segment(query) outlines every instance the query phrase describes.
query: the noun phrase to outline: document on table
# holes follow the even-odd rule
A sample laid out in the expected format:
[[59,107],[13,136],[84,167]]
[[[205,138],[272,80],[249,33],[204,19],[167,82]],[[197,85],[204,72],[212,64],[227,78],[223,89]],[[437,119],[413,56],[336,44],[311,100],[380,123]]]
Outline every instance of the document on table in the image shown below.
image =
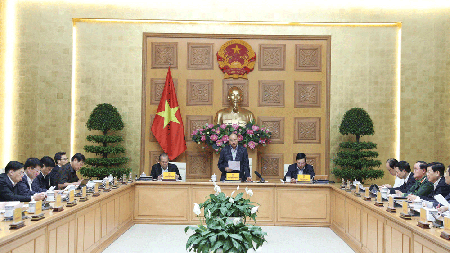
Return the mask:
[[441,205],[446,206],[450,206],[450,205],[446,199],[440,194],[436,195],[434,197]]
[[236,171],[240,171],[240,161],[228,161],[228,166],[231,170]]

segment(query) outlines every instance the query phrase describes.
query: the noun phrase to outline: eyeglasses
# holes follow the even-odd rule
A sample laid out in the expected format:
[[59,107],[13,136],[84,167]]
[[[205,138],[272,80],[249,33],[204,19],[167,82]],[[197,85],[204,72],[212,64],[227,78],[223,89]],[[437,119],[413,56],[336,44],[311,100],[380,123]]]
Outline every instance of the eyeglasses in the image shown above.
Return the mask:
[[61,160],[68,160],[68,158],[61,158]]

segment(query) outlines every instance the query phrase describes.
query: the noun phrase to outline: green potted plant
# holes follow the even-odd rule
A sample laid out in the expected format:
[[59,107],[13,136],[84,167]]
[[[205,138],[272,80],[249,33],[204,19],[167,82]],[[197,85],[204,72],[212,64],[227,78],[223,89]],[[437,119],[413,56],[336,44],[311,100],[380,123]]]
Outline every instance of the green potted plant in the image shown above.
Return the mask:
[[[258,207],[253,205],[249,199],[242,198],[244,193],[239,193],[233,198],[234,191],[228,198],[221,190],[219,186],[215,185],[216,194],[210,194],[208,199],[203,203],[198,204],[194,202],[194,207],[193,212],[199,217],[202,207],[204,210],[205,225],[201,224],[197,226],[186,226],[185,233],[192,229],[193,233],[189,238],[186,244],[186,249],[197,253],[224,252],[244,253],[252,248],[255,250],[262,246],[266,241],[265,237],[267,233],[262,231],[261,227],[252,225],[247,225],[245,221],[245,217],[249,217],[256,222],[256,214]],[[246,194],[251,197],[254,193],[246,188]]]
[[105,103],[97,105],[92,112],[86,124],[88,130],[96,130],[101,131],[102,135],[88,135],[86,139],[90,142],[96,143],[101,145],[85,145],[84,150],[88,153],[93,153],[102,157],[96,158],[87,158],[85,163],[92,167],[83,167],[79,172],[85,177],[94,177],[101,179],[111,174],[112,175],[118,178],[125,174],[127,175],[132,170],[128,168],[119,167],[128,162],[128,158],[117,156],[120,154],[125,153],[125,148],[118,144],[116,144],[123,141],[123,137],[118,135],[110,134],[114,131],[120,131],[125,127],[121,116],[116,108],[110,104]]
[[355,135],[355,141],[340,142],[339,147],[340,150],[337,155],[333,160],[335,165],[340,166],[333,169],[332,172],[336,177],[351,180],[355,179],[362,182],[367,179],[375,179],[383,177],[385,171],[372,168],[381,166],[381,161],[374,159],[378,157],[378,153],[371,150],[376,149],[377,145],[372,142],[361,142],[360,140],[363,135],[374,135],[374,129],[373,122],[367,112],[361,108],[353,108],[345,113],[339,129],[340,133],[344,135]]

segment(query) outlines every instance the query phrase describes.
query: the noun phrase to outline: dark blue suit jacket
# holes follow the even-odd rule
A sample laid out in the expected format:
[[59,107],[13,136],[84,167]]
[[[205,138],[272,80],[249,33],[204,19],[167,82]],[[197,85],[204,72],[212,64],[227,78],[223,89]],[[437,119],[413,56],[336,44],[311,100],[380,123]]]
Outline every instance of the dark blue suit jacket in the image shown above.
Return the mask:
[[17,183],[18,190],[18,194],[21,195],[31,196],[38,192],[33,191],[35,190],[30,190],[30,185],[28,184],[27,177],[28,176],[24,175],[21,181]]
[[[289,165],[288,170],[284,178],[284,182],[286,180],[286,176],[291,176],[291,178],[295,178],[296,180],[299,171],[296,163]],[[311,176],[311,178],[315,176],[315,173],[312,165],[306,164],[303,170],[303,174],[307,174]]]
[[[240,177],[242,181],[244,181],[249,177],[251,176],[250,173],[248,156],[247,149],[242,146],[238,145],[237,148],[236,159],[235,157],[234,161],[240,161]],[[231,147],[232,146],[228,145],[221,150],[219,159],[218,163],[218,167],[221,172],[222,172],[221,176],[220,181],[224,181],[226,178],[227,171],[226,173],[225,168],[228,167],[228,161],[233,161],[233,157],[231,151]]]
[[[153,179],[157,179],[159,175],[163,174],[162,173],[162,168],[160,164],[161,163],[157,163],[152,166],[151,175]],[[179,171],[178,167],[174,164],[170,163],[168,163],[168,172],[174,172],[179,176],[179,180],[182,180],[182,178],[179,172]]]
[[390,188],[390,193],[393,194],[395,193],[395,190],[398,190],[402,192],[403,193],[407,193],[410,188],[414,185],[416,181],[414,177],[414,173],[411,172],[409,176],[403,185],[400,186],[395,188]]
[[50,172],[45,178],[41,172],[33,181],[31,186],[33,191],[38,192],[46,192],[50,187],[51,186],[57,186],[57,182],[55,181],[54,176],[52,179],[52,172]]
[[18,184],[16,184],[13,188],[13,185],[6,173],[2,173],[1,175],[0,173],[0,201],[14,201],[27,202],[31,201],[31,196],[27,196],[21,195],[18,194]]
[[420,197],[423,199],[429,201],[435,201],[434,196],[440,194],[445,197],[450,194],[450,185],[446,184],[445,182],[445,178],[443,177],[442,176],[435,190],[432,192],[427,196]]

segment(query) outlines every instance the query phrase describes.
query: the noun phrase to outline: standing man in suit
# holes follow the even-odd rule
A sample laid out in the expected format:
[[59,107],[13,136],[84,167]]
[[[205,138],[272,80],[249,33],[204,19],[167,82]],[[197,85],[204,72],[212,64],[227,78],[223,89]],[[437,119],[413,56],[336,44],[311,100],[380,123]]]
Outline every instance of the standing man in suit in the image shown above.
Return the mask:
[[288,167],[288,170],[284,178],[284,182],[286,180],[286,176],[290,176],[291,178],[291,182],[294,183],[297,181],[297,176],[298,174],[303,175],[310,175],[312,179],[315,175],[315,174],[313,166],[306,163],[306,155],[303,153],[298,153],[296,156],[296,163],[292,164]]
[[169,163],[169,159],[168,154],[164,153],[161,153],[159,157],[159,163],[157,163],[152,166],[151,175],[154,180],[161,180],[163,175],[163,172],[175,172],[176,174],[175,176],[176,180],[182,180],[177,166],[174,164]]
[[21,181],[24,175],[24,167],[22,163],[15,161],[10,161],[5,168],[5,173],[0,174],[0,201],[15,201],[28,202],[33,200],[37,201],[45,199],[45,193],[40,193],[34,194],[33,196],[29,195],[19,195],[18,190],[17,183]]
[[40,159],[42,166],[40,173],[33,182],[31,186],[33,191],[38,192],[45,192],[52,186],[57,186],[57,181],[56,183],[54,176],[52,179],[53,173],[53,168],[55,167],[55,163],[52,158],[48,156],[44,156],[44,157]]
[[222,172],[221,176],[220,181],[224,181],[226,178],[226,174],[232,172],[232,169],[229,168],[228,161],[240,161],[240,177],[242,181],[252,182],[252,179],[250,173],[248,156],[247,149],[243,147],[238,145],[238,139],[237,135],[233,133],[229,137],[229,145],[225,147],[221,150],[218,165],[219,170]]
[[18,194],[21,195],[29,195],[29,196],[33,195],[36,193],[44,192],[40,189],[39,188],[37,192],[32,189],[32,184],[35,179],[40,173],[40,171],[42,166],[40,160],[37,158],[28,158],[25,163],[24,168],[25,168],[24,172],[25,172],[22,178],[22,180],[17,183],[18,190]]

